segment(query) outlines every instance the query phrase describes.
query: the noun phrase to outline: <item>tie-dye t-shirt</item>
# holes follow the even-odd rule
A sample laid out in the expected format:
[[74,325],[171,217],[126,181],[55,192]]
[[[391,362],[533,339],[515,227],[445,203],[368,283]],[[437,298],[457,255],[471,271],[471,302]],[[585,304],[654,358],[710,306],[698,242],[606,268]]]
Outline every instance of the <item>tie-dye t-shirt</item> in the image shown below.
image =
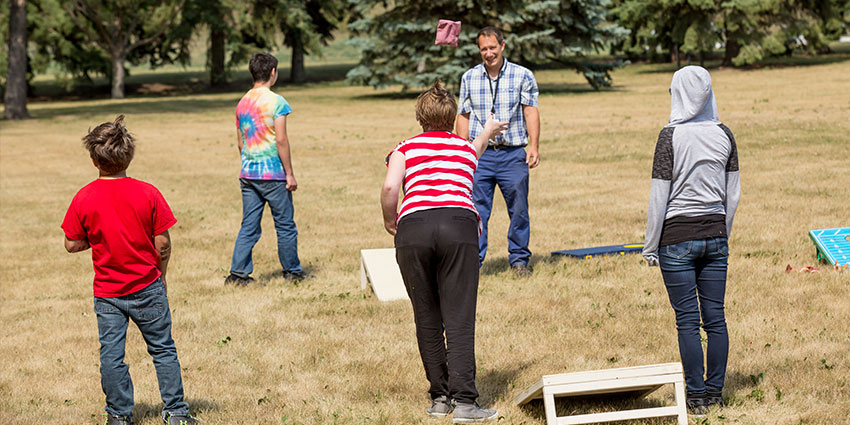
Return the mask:
[[277,150],[274,126],[274,121],[278,116],[291,114],[292,109],[284,98],[265,87],[251,89],[242,98],[236,107],[236,124],[243,143],[241,155],[242,163],[240,178],[256,180],[286,180],[286,175]]

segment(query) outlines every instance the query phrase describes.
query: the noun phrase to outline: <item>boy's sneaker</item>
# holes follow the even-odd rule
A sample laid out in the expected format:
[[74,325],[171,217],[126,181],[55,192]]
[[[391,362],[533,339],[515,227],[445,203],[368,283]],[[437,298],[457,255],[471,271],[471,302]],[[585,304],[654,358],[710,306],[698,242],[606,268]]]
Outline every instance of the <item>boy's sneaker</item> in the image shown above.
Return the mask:
[[725,405],[722,396],[722,392],[706,392],[706,406],[709,407],[717,406],[718,407],[722,407]]
[[284,280],[296,282],[300,282],[307,279],[311,279],[315,277],[315,275],[303,272],[299,272],[283,271],[283,276]]
[[237,286],[246,286],[255,281],[251,276],[246,277],[242,277],[231,273],[225,280],[224,283],[226,286],[231,284]]
[[183,415],[172,415],[171,413],[165,412],[163,416],[163,421],[168,425],[196,425],[203,424],[203,422],[189,414]]
[[526,264],[518,263],[511,265],[511,269],[515,277],[522,278],[526,278],[532,276],[532,271],[531,267]]
[[498,411],[491,409],[482,409],[476,401],[475,403],[456,403],[452,414],[453,418],[453,423],[478,423],[496,419],[498,418]]
[[708,412],[707,401],[706,396],[703,392],[702,394],[687,394],[686,399],[686,404],[687,410],[689,415],[697,417],[704,417]]
[[107,417],[105,425],[130,425],[131,421],[129,417],[117,416],[107,413]]
[[443,417],[453,412],[453,407],[449,400],[447,396],[443,395],[432,400],[432,405],[425,411],[429,416],[436,417]]

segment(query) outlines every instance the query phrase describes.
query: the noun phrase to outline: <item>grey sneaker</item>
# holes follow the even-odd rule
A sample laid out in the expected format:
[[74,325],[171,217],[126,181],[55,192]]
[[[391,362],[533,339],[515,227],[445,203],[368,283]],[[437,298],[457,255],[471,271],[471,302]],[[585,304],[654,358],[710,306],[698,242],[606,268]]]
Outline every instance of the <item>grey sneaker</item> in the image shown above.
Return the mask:
[[723,407],[725,404],[723,400],[721,392],[707,392],[706,395],[706,403],[705,401],[706,406],[710,408],[714,406]]
[[453,419],[453,423],[478,423],[493,420],[498,418],[498,411],[491,409],[483,409],[477,403],[456,403],[452,415]]
[[183,415],[172,415],[171,413],[165,412],[163,415],[163,421],[168,425],[199,425],[203,424],[203,422],[189,414]]
[[450,402],[447,396],[443,395],[432,400],[432,405],[425,411],[429,416],[436,417],[442,417],[446,416],[452,412],[454,408]]
[[117,416],[107,413],[107,417],[105,425],[130,425],[131,421],[129,417]]
[[296,283],[300,282],[304,280],[311,279],[315,278],[315,275],[304,272],[298,272],[284,271],[283,276],[284,280],[291,281]]

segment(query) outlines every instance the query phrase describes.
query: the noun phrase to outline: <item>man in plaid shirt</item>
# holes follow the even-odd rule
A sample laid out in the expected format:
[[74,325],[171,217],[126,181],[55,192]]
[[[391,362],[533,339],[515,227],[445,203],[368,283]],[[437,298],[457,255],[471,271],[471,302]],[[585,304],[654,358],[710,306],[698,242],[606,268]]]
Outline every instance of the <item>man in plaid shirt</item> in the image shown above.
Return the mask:
[[531,254],[529,249],[530,225],[528,209],[529,169],[537,166],[540,160],[538,152],[540,125],[537,105],[539,90],[532,72],[524,67],[508,62],[504,57],[505,41],[501,31],[494,27],[485,27],[478,33],[477,42],[483,62],[466,72],[461,79],[456,134],[472,140],[480,134],[488,117],[492,116],[498,121],[509,121],[509,127],[505,133],[490,140],[487,148],[480,158],[474,177],[473,201],[482,221],[483,229],[479,239],[479,259],[483,263],[487,248],[487,224],[490,216],[495,186],[498,185],[507,205],[510,222],[508,233],[509,262],[513,271],[519,276],[524,277],[532,274],[528,264]]

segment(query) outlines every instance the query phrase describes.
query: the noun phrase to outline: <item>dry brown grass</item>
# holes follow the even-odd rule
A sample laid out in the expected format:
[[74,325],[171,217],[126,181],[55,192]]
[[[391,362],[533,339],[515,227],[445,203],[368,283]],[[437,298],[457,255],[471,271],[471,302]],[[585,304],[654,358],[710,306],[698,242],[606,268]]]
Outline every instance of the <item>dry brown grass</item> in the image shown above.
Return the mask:
[[[241,216],[232,110],[241,93],[163,98],[30,104],[34,121],[0,123],[0,321],[0,423],[101,423],[103,399],[99,384],[97,328],[92,308],[90,254],[69,255],[62,250],[60,222],[75,191],[97,176],[78,140],[87,129],[122,112],[140,142],[130,174],[161,189],[180,221],[172,231],[175,248],[169,274],[171,306],[188,402],[210,424],[443,424],[425,417],[426,384],[415,344],[411,309],[406,302],[384,303],[359,289],[358,249],[392,246],[382,227],[378,201],[384,156],[398,141],[417,132],[412,100],[334,83],[282,91],[296,111],[289,121],[299,188],[295,196],[301,260],[317,278],[297,286],[285,282],[279,276],[270,217],[264,224],[267,233],[255,249],[256,275],[268,285],[241,289],[222,286]],[[668,114],[668,68],[634,66],[615,74],[616,90],[588,93],[575,73],[562,71],[540,71],[543,164],[532,172],[531,204],[534,277],[516,281],[506,270],[506,211],[498,196],[491,224],[491,252],[481,274],[477,336],[478,380],[482,403],[500,409],[503,424],[543,424],[542,408],[518,409],[510,400],[543,374],[678,361],[674,320],[658,269],[645,267],[638,255],[582,261],[550,259],[550,250],[642,241],[654,141]],[[785,274],[785,265],[815,264],[814,249],[806,234],[809,229],[850,225],[850,119],[850,66],[843,63],[756,71],[716,70],[712,72],[722,120],[735,132],[739,145],[743,195],[732,238],[727,306],[731,345],[726,391],[729,405],[700,424],[846,424],[850,403],[850,273],[826,270],[818,274]],[[160,404],[153,367],[137,329],[131,326],[126,353],[136,387],[137,423],[155,425]],[[671,393],[653,394],[647,403],[666,403]],[[605,409],[610,405],[589,404],[581,409]]]

